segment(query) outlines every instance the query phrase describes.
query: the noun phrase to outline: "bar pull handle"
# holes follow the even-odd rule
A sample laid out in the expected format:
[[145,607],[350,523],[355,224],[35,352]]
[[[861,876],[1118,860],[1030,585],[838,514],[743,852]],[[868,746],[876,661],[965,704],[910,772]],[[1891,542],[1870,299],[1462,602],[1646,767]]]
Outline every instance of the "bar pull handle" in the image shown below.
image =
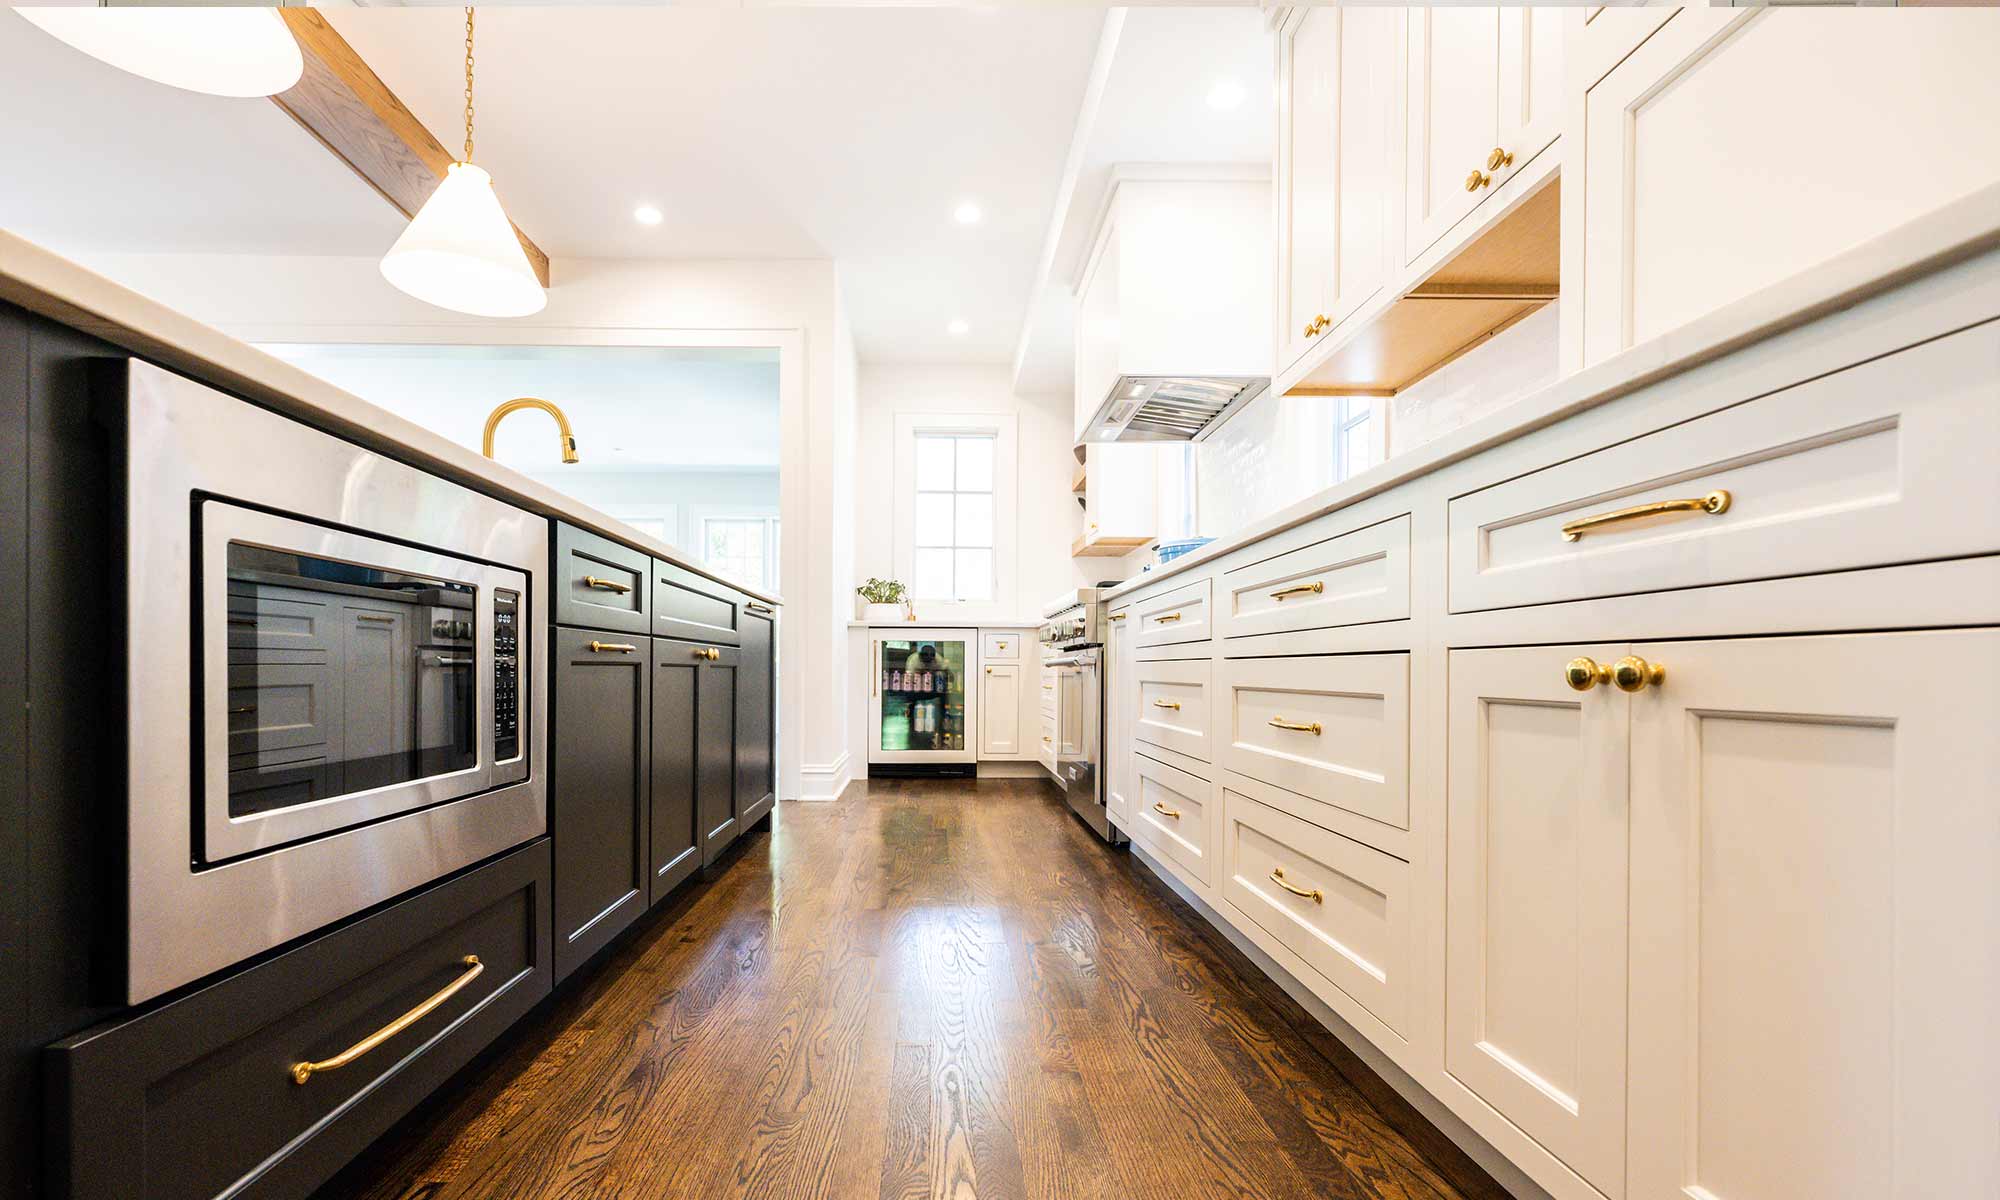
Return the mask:
[[1711,515],[1719,515],[1728,511],[1733,500],[1728,490],[1717,489],[1699,497],[1652,502],[1579,519],[1565,524],[1561,531],[1564,542],[1578,541],[1584,533],[1610,525],[1666,513],[1699,511]]
[[1181,709],[1181,704],[1176,701],[1156,699],[1152,702],[1154,707],[1177,711]]
[[746,604],[748,611],[764,615],[769,615],[773,614],[775,610],[771,607],[767,606],[755,601],[747,601]]
[[880,658],[879,642],[871,640],[870,645],[870,659],[873,668],[872,672],[870,696],[878,696],[883,674]]
[[1323,594],[1323,581],[1315,581],[1309,584],[1305,584],[1288,587],[1270,593],[1271,598],[1281,601],[1294,596]]
[[1170,613],[1162,614],[1153,618],[1156,623],[1166,623],[1177,622],[1182,619],[1182,613],[1178,611]]
[[592,575],[584,575],[581,580],[588,588],[609,591],[620,594],[629,593],[632,589],[631,585],[618,582],[614,580],[602,579]]
[[1170,818],[1178,820],[1182,815],[1178,810],[1167,808],[1161,803],[1156,801],[1152,806],[1155,811]]
[[1292,884],[1284,877],[1282,867],[1274,867],[1270,873],[1270,878],[1286,891],[1296,896],[1310,899],[1316,903],[1323,903],[1323,892],[1319,889],[1302,889]]
[[1280,716],[1269,719],[1268,726],[1277,729],[1296,732],[1305,732],[1317,736],[1322,735],[1322,726],[1319,722],[1305,723],[1288,722]]
[[635,645],[622,643],[609,643],[592,640],[587,644],[590,651],[597,653],[615,652],[622,653],[635,653],[637,648]]
[[466,955],[460,961],[467,969],[449,984],[397,1018],[332,1058],[314,1062],[299,1062],[292,1065],[290,1075],[295,1084],[304,1085],[314,1074],[335,1070],[348,1065],[402,1032],[438,1008],[482,974],[485,966],[476,955]]

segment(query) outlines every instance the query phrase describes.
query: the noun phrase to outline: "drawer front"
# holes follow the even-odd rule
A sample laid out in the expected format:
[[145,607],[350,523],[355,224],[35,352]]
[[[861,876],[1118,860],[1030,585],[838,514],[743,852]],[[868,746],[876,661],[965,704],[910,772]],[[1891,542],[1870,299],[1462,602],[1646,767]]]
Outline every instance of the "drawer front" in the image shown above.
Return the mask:
[[1132,605],[1130,621],[1136,626],[1134,646],[1143,647],[1180,644],[1207,640],[1211,635],[1210,581],[1206,579]]
[[[549,843],[545,838],[475,871],[132,1020],[80,1034],[47,1052],[58,1136],[50,1154],[64,1194],[82,1200],[203,1200],[237,1187],[246,1195],[304,1196],[358,1153],[550,992]],[[294,1082],[294,1064],[327,1061],[456,984],[461,985],[430,1011],[357,1059]]]
[[1020,661],[1023,656],[1023,648],[1029,638],[1020,632],[1011,631],[999,633],[982,633],[980,654],[983,661],[998,661],[1007,662]]
[[1040,723],[1040,734],[1035,748],[1038,759],[1050,772],[1056,771],[1056,762],[1054,742],[1056,724],[1051,701],[1045,701],[1045,706]]
[[1228,769],[1297,794],[1402,829],[1409,828],[1409,655],[1401,652],[1288,658],[1225,660],[1220,664],[1217,688],[1225,716],[1221,732],[1221,763]]
[[558,624],[642,634],[650,629],[649,583],[652,560],[645,553],[558,521],[556,528],[555,620]]
[[1409,939],[1409,866],[1402,861],[1263,804],[1227,786],[1221,791],[1225,810],[1226,873],[1223,896],[1247,918],[1303,959],[1312,969],[1400,1035],[1407,1031]]
[[1212,760],[1211,711],[1211,662],[1204,660],[1190,661],[1144,661],[1135,664],[1135,679],[1139,694],[1135,734],[1136,739],[1204,761]]
[[1054,674],[1045,669],[1040,673],[1039,682],[1040,710],[1052,725],[1056,709],[1056,686]]
[[680,566],[660,560],[654,560],[652,590],[654,635],[698,640],[725,645],[740,645],[743,597],[733,589]]
[[[2000,551],[2000,473],[1992,469],[2000,438],[2000,322],[1990,323],[1766,396],[1461,497],[1450,503],[1450,607],[1460,612],[1822,572]],[[1727,502],[1576,528],[1575,522],[1663,502],[1688,502],[1726,494]]]
[[1223,575],[1216,599],[1218,634],[1228,637],[1309,630],[1408,618],[1409,614],[1409,518],[1405,516],[1329,539]]
[[1130,821],[1144,831],[1142,841],[1160,853],[1188,882],[1204,888],[1213,886],[1211,825],[1213,786],[1208,781],[1140,754],[1134,756],[1137,795]]

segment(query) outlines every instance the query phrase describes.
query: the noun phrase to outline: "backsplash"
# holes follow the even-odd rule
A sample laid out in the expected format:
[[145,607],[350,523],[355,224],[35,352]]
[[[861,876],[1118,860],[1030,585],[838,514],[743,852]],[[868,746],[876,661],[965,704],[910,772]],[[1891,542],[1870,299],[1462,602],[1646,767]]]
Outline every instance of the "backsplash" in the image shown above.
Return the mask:
[[[1340,481],[1333,452],[1335,401],[1328,397],[1269,395],[1251,403],[1196,448],[1199,529],[1203,536],[1226,537],[1260,519]],[[1552,303],[1389,400],[1388,441],[1392,459],[1554,382],[1557,378],[1559,303]]]

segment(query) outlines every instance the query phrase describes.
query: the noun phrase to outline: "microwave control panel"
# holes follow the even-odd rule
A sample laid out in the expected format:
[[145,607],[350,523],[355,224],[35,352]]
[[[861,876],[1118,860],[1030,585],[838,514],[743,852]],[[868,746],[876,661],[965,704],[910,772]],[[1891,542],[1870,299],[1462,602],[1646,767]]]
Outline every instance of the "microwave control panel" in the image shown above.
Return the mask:
[[494,610],[494,677],[493,681],[495,762],[506,762],[520,755],[519,726],[519,592],[501,589],[495,591]]

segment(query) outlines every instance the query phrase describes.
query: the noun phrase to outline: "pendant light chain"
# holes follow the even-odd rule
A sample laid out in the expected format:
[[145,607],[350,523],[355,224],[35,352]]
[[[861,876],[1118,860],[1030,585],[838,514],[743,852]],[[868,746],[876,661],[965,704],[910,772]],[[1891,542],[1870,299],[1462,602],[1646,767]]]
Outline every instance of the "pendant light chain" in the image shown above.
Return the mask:
[[474,61],[474,8],[468,5],[465,9],[465,86],[464,93],[465,117],[464,162],[470,163],[473,155],[474,94],[473,89]]

